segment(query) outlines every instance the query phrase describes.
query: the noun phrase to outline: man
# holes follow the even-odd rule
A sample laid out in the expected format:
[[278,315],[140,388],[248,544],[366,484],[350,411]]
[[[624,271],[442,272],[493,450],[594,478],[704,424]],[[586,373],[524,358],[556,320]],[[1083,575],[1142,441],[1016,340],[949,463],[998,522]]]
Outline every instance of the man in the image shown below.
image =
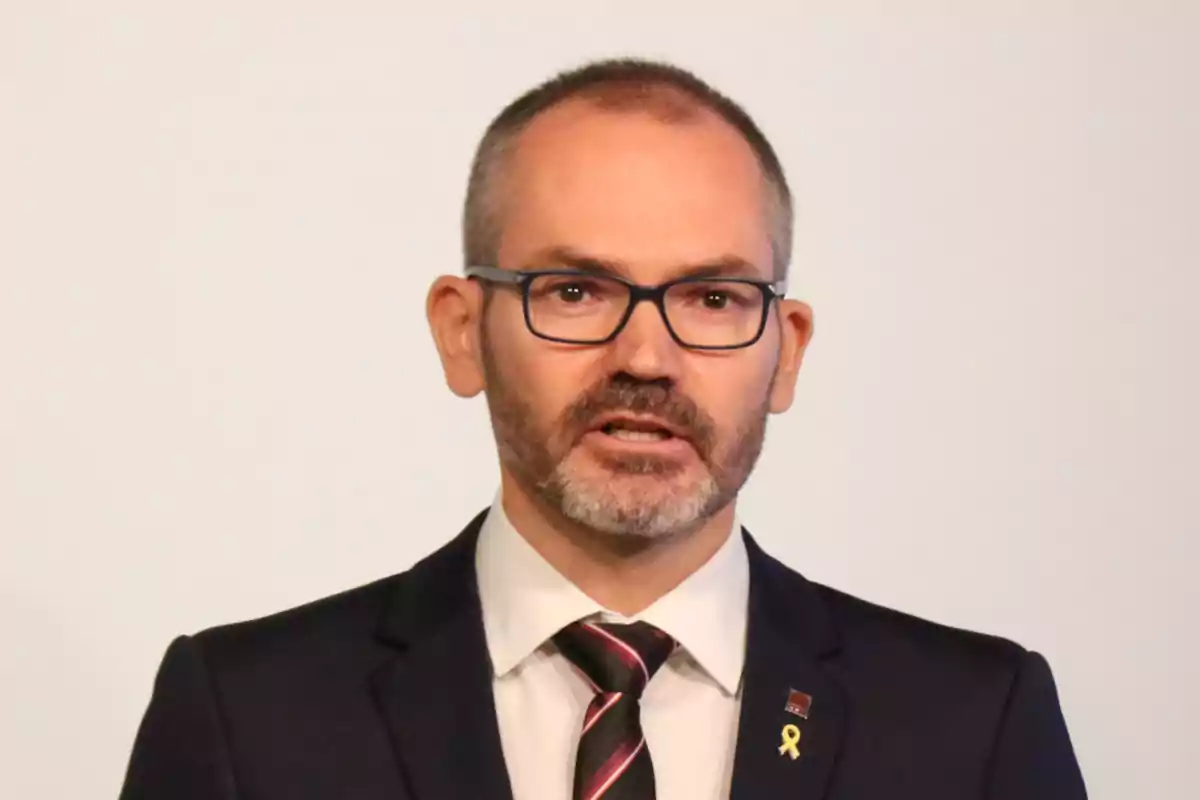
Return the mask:
[[128,800],[251,800],[517,798],[524,800],[759,798],[1074,800],[1086,795],[1045,660],[1009,642],[921,621],[813,584],[765,554],[736,521],[736,498],[762,448],[767,415],[788,409],[813,324],[810,308],[784,294],[793,215],[788,187],[772,147],[742,110],[690,74],[663,64],[619,60],[589,65],[539,87],[504,109],[483,138],[472,170],[464,218],[466,275],[441,277],[430,290],[426,309],[448,384],[461,397],[487,394],[503,476],[497,500],[446,546],[403,574],[283,614],[178,638],[167,652],[135,744],[122,796]]

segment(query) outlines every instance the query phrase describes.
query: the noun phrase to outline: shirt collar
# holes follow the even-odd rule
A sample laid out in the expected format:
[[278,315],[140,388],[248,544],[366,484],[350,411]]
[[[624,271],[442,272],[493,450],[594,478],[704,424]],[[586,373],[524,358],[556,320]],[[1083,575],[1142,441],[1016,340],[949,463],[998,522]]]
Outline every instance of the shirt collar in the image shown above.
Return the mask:
[[596,614],[612,621],[645,620],[677,639],[689,655],[730,695],[737,694],[744,662],[749,584],[749,565],[740,526],[736,521],[724,544],[704,565],[644,611],[629,620],[600,606],[552,567],[512,526],[497,496],[482,526],[475,556],[486,639],[496,676],[505,676],[567,624]]

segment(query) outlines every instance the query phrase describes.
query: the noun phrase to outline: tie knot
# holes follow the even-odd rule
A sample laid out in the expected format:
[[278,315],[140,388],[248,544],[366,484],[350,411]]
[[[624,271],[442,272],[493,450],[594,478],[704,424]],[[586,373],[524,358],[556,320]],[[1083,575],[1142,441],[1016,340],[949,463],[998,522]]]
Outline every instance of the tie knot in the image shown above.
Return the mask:
[[567,626],[554,636],[553,640],[563,655],[585,674],[600,692],[618,692],[640,697],[649,680],[667,659],[676,646],[676,641],[656,627],[644,622],[625,624],[579,621]]

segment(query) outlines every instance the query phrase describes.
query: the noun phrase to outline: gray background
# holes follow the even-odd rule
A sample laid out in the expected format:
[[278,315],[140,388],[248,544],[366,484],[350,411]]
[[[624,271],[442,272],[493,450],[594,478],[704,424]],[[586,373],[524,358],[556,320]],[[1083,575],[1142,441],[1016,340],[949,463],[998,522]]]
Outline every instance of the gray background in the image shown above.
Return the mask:
[[459,268],[457,226],[469,155],[482,128],[505,101],[554,71],[594,56],[630,53],[678,59],[747,105],[779,148],[799,200],[794,292],[816,306],[816,333],[793,412],[773,420],[766,456],[744,495],[743,517],[766,546],[810,577],[938,621],[1008,636],[1049,656],[1093,798],[1192,798],[1197,650],[1197,363],[1200,11],[1177,3],[750,3],[588,3],[586,13],[548,2],[438,4],[436,12],[394,3],[235,2],[191,3],[0,2],[0,797],[114,797],[157,662],[172,635],[281,609],[400,570],[453,535],[493,495],[497,473],[483,401],[456,401],[444,387],[423,316],[424,291],[436,274]]

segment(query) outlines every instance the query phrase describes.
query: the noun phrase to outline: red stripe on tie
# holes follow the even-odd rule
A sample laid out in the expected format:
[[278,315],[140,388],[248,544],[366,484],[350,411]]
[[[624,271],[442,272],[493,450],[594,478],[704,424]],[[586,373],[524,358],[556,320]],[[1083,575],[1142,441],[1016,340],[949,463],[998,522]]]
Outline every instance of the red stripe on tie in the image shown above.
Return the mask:
[[581,734],[586,734],[590,729],[599,719],[606,712],[621,699],[622,693],[612,693],[607,698],[603,704],[599,705],[594,702],[590,704],[586,714]]
[[619,638],[592,623],[584,623],[584,627],[605,639],[609,645],[608,650],[615,652],[630,668],[639,667],[645,682],[649,682],[649,672],[639,653],[629,645]]
[[584,794],[584,800],[597,800],[625,773],[645,744],[644,736],[632,749],[627,743],[621,745],[596,773],[589,788]]

